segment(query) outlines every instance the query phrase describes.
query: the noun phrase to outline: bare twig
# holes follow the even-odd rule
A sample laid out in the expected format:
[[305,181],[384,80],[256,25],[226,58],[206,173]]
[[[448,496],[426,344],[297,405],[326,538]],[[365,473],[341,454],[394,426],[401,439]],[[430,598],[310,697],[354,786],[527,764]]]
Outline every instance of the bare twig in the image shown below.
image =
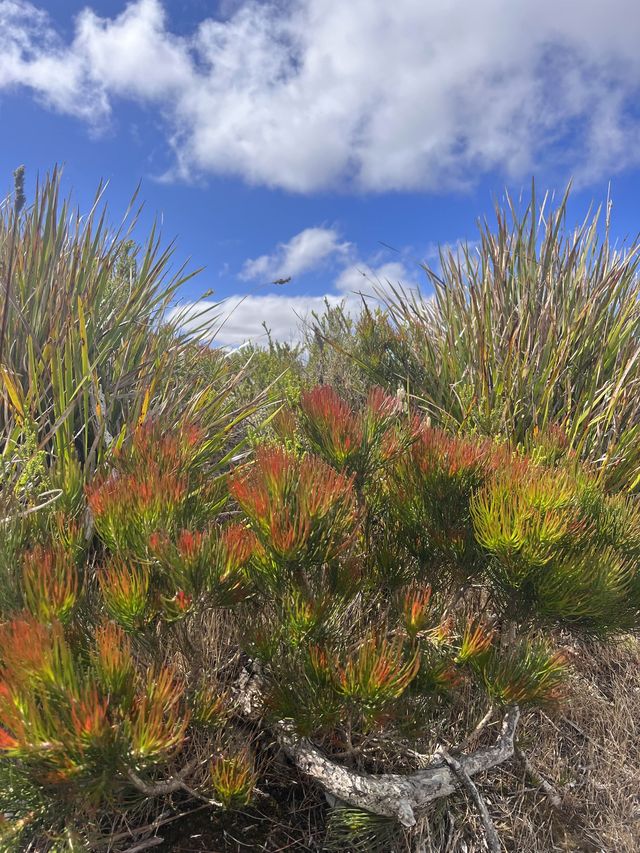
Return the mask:
[[468,748],[473,745],[492,718],[494,712],[494,708],[493,704],[490,704],[488,710],[465,740],[461,748],[463,750]]
[[96,839],[92,839],[92,849],[98,850],[107,847],[111,850],[112,846],[117,842],[127,840],[132,840],[137,836],[151,833],[156,831],[163,826],[176,822],[192,815],[208,807],[203,804],[187,810],[182,810],[177,812],[171,811],[164,811],[154,820],[150,823],[143,826],[128,826],[126,830],[121,832],[109,834],[108,838]]
[[446,749],[441,748],[440,753],[443,759],[447,765],[458,778],[477,808],[482,821],[490,853],[500,853],[501,846],[495,826],[489,814],[486,804],[477,787],[460,762],[448,753]]
[[164,839],[160,837],[156,837],[154,838],[148,839],[138,844],[133,847],[127,849],[124,853],[139,853],[152,847],[158,846],[164,843]]
[[41,493],[40,498],[51,495],[44,502],[20,512],[0,519],[0,524],[5,524],[30,515],[40,511],[58,500],[62,494],[62,489],[54,489]]
[[540,775],[533,767],[528,758],[518,745],[514,744],[514,754],[523,766],[526,775],[533,785],[543,790],[547,798],[554,809],[559,810],[562,808],[562,797],[554,786]]
[[214,799],[204,796],[186,784],[185,779],[196,768],[200,762],[199,758],[194,758],[175,776],[171,779],[159,782],[147,783],[143,780],[130,768],[127,772],[128,777],[138,791],[149,797],[167,796],[178,791],[182,791],[208,805],[222,807],[221,803]]

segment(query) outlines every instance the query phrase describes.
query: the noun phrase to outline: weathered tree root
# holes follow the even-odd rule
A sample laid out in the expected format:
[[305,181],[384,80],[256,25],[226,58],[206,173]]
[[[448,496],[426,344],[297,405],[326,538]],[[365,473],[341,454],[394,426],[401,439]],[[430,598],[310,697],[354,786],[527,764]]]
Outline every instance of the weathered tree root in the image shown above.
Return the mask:
[[[284,751],[297,767],[316,781],[336,799],[374,814],[397,819],[403,826],[410,827],[416,824],[416,813],[421,813],[430,802],[453,793],[460,784],[460,777],[447,764],[441,755],[428,767],[410,774],[382,774],[376,775],[357,772],[334,762],[306,739],[298,738],[291,723],[282,722],[278,728],[278,739]],[[495,744],[458,757],[457,762],[467,778],[490,769],[508,760],[514,753],[514,737],[520,713],[518,706],[510,706],[505,713],[501,732]]]

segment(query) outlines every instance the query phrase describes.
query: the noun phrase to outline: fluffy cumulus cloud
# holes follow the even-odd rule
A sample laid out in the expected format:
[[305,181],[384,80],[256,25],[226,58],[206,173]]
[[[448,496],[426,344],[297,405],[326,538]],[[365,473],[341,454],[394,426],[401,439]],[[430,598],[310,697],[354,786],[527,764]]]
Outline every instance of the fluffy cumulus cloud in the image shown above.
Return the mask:
[[313,227],[304,230],[285,243],[280,244],[275,251],[246,261],[241,272],[241,277],[246,280],[257,279],[278,279],[298,276],[316,268],[325,261],[338,256],[343,256],[350,251],[350,243],[341,242],[337,230],[321,227]]
[[234,0],[218,6],[218,17],[204,18],[192,33],[180,36],[173,32],[162,0],[134,0],[113,18],[101,18],[88,8],[76,17],[74,36],[65,40],[43,8],[25,0],[0,0],[0,87],[26,87],[47,105],[100,126],[123,97],[158,111],[175,154],[174,174],[212,173],[237,175],[247,181],[302,192],[335,187],[378,191],[459,186],[492,169],[513,176],[550,166],[587,179],[637,163],[640,120],[636,106],[640,89],[640,5],[634,0],[519,0],[453,0],[449,2],[348,0]]

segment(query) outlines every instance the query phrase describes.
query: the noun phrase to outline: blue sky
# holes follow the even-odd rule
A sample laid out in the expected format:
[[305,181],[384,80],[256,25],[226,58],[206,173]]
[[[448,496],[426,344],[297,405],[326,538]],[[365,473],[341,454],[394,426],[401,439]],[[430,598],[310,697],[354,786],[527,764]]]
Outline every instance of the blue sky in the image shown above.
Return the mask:
[[[57,163],[64,163],[65,184],[85,207],[100,177],[109,181],[108,200],[115,221],[140,179],[146,207],[143,226],[159,215],[166,239],[177,237],[177,258],[206,268],[182,294],[188,304],[210,287],[231,306],[246,297],[223,331],[220,342],[233,345],[260,334],[263,319],[281,339],[295,335],[297,317],[318,306],[325,295],[335,302],[368,285],[361,273],[411,287],[422,281],[418,262],[433,261],[437,244],[474,239],[476,218],[490,213],[493,201],[507,187],[517,193],[535,174],[539,188],[560,191],[570,177],[576,182],[571,211],[577,221],[592,200],[602,201],[612,184],[614,234],[622,238],[638,232],[640,197],[640,5],[634,0],[581,0],[579,15],[572,0],[394,0],[144,0],[0,0],[0,190],[9,189],[14,166],[24,162],[30,182]],[[291,275],[292,281],[282,288],[269,282]]]

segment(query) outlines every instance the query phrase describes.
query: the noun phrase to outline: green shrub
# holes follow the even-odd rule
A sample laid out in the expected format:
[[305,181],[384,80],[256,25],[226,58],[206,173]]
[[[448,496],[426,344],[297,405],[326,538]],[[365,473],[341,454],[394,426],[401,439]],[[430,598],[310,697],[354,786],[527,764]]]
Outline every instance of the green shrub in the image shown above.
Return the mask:
[[[326,385],[305,393],[288,418],[297,440],[288,448],[268,443],[235,469],[229,469],[228,435],[187,424],[166,429],[160,422],[145,422],[112,451],[84,491],[92,520],[91,537],[58,534],[61,524],[53,505],[23,520],[14,541],[15,570],[5,573],[0,645],[0,776],[0,812],[11,815],[6,832],[43,846],[72,836],[93,850],[108,847],[110,833],[126,840],[154,803],[160,812],[176,797],[198,799],[219,810],[245,807],[264,770],[260,736],[313,737],[333,762],[372,768],[399,761],[405,747],[428,748],[432,727],[472,702],[479,707],[558,703],[566,689],[567,660],[553,645],[551,626],[603,636],[640,627],[639,520],[630,499],[612,495],[575,460],[539,461],[483,439],[449,437],[375,388],[362,409],[353,409]],[[257,677],[256,713],[246,709],[246,667]],[[80,507],[61,522],[71,532],[85,512]]]

